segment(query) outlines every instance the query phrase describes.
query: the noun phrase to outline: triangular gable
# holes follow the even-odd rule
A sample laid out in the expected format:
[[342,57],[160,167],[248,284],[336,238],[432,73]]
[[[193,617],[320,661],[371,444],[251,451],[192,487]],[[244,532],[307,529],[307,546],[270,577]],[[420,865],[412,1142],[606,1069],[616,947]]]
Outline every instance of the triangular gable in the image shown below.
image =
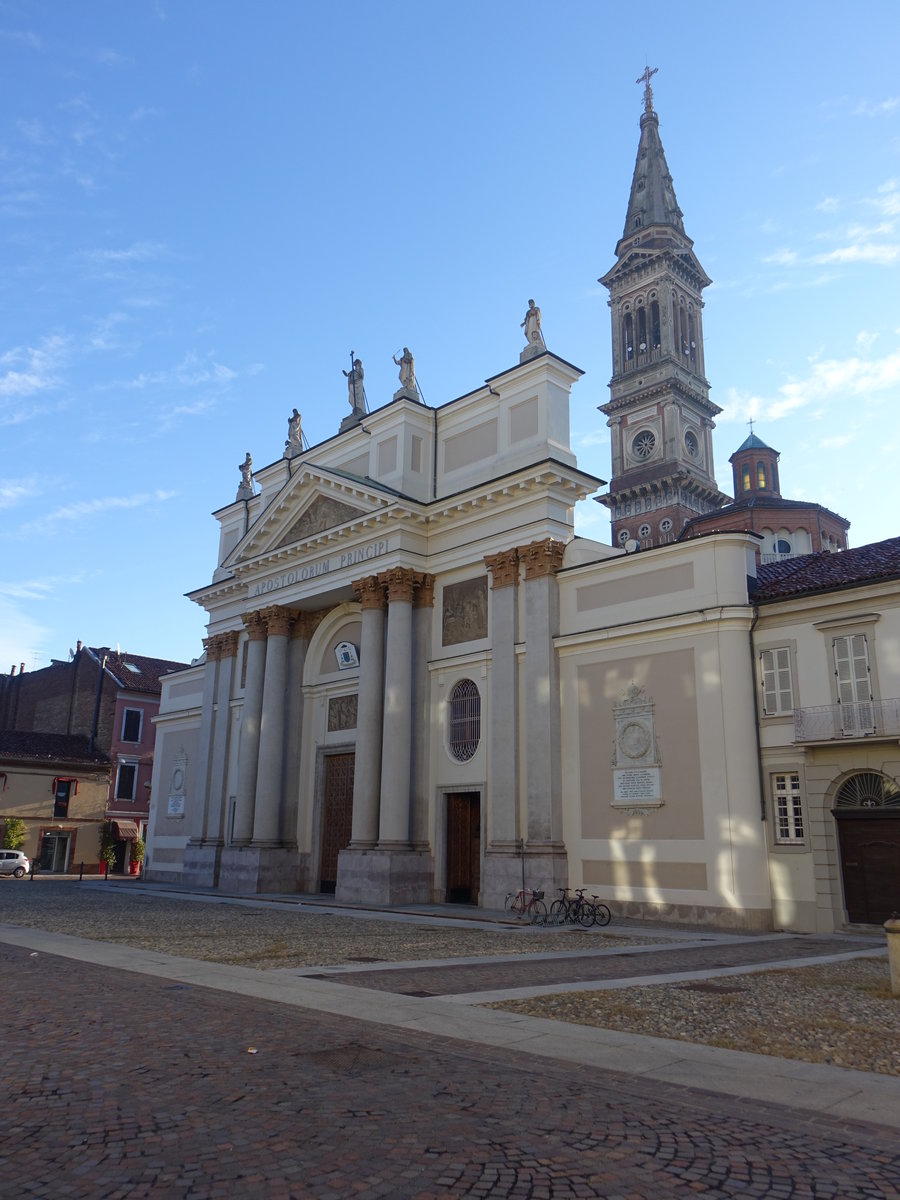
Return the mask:
[[304,540],[312,536],[365,515],[365,510],[356,507],[334,497],[318,494],[303,511],[286,533],[276,544],[275,548],[280,548]]
[[308,540],[365,518],[394,502],[395,497],[382,494],[381,489],[360,481],[351,481],[349,477],[336,477],[317,468],[308,467],[287,482],[284,488],[259,515],[247,533],[224,560],[222,567],[230,567]]

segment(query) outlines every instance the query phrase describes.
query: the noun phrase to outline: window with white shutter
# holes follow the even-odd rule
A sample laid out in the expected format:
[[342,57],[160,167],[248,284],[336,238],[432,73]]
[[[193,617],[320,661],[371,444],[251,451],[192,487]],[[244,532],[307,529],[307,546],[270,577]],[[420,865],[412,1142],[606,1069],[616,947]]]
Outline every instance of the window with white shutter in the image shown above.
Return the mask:
[[765,715],[788,714],[794,710],[790,647],[779,647],[773,649],[763,650],[760,655],[760,673],[763,698],[763,711]]
[[874,708],[871,686],[867,639],[865,633],[859,633],[833,638],[833,650],[837,697],[840,710],[841,731],[843,735],[858,735],[874,732]]

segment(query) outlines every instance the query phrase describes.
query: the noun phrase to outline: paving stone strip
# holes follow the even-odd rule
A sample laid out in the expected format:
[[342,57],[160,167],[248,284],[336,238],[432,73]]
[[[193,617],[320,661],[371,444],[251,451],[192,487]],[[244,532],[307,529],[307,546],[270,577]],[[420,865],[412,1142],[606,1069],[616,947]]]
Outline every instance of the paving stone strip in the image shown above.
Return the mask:
[[665,946],[651,953],[635,953],[611,945],[602,954],[551,956],[503,961],[431,964],[410,966],[399,964],[390,969],[324,972],[317,976],[352,986],[411,995],[436,996],[509,990],[544,985],[581,983],[640,977],[661,977],[697,971],[710,972],[740,966],[815,958],[872,949],[871,938],[801,938],[751,939],[716,945]]

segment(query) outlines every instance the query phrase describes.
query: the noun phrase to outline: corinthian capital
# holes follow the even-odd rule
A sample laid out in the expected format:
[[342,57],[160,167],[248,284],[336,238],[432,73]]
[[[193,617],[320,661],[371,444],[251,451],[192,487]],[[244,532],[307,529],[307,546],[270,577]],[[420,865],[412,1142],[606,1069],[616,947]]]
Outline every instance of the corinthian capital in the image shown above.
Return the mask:
[[518,582],[519,564],[519,555],[516,548],[485,556],[484,563],[491,575],[491,585],[494,589],[514,585]]
[[372,575],[355,581],[351,585],[355,594],[363,609],[371,609],[384,608],[385,600],[383,584],[378,576]]
[[396,567],[380,574],[379,578],[386,588],[388,602],[401,601],[412,602],[416,583],[418,578],[415,572],[408,568]]
[[525,580],[529,580],[554,575],[559,571],[562,565],[565,543],[551,538],[538,542],[534,542],[524,547],[518,547],[518,556],[525,562]]

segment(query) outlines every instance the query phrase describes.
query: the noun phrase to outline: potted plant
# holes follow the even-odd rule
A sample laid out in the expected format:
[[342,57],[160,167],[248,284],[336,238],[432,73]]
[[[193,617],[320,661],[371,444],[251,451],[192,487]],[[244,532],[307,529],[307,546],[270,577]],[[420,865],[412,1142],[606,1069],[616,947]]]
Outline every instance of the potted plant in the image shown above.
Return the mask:
[[145,853],[145,841],[139,836],[131,841],[130,852],[130,873],[134,875],[139,874]]
[[116,859],[116,842],[115,831],[111,822],[107,821],[100,826],[100,850],[99,854],[101,875],[107,873],[114,868]]

